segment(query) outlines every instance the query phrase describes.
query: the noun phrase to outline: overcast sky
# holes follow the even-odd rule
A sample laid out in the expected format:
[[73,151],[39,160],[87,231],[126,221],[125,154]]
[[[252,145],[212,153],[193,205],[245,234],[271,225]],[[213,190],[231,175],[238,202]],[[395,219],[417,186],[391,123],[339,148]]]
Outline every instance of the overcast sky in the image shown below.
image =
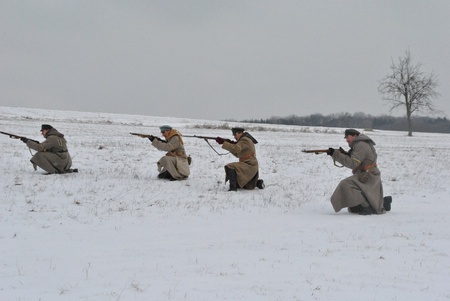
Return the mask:
[[[450,0],[327,1],[315,0],[284,1],[206,0],[152,1],[136,0],[74,1],[0,0],[0,105],[95,112],[104,112],[207,119],[245,119],[277,116],[363,112],[374,115],[389,114],[389,105],[382,101],[378,89],[379,81],[389,73],[391,64],[409,49],[414,63],[422,63],[422,72],[435,74],[441,82],[437,90],[441,95],[434,103],[450,116]],[[403,116],[405,111],[397,110],[393,115]]]

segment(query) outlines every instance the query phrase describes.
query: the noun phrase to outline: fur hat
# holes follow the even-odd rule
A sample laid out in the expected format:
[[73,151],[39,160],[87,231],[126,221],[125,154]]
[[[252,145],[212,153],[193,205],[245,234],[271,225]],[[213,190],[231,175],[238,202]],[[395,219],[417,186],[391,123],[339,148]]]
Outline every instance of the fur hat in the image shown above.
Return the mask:
[[47,124],[42,124],[41,127],[41,132],[44,130],[49,130],[53,128],[51,125]]
[[233,134],[233,135],[237,133],[241,133],[245,131],[245,129],[240,127],[235,127],[231,129],[231,130]]
[[360,132],[354,129],[349,129],[345,130],[344,138],[348,136],[348,135],[352,135],[352,136],[356,135],[356,136],[360,135]]
[[168,125],[164,125],[160,127],[160,129],[161,133],[165,131],[171,130],[172,128],[172,127]]

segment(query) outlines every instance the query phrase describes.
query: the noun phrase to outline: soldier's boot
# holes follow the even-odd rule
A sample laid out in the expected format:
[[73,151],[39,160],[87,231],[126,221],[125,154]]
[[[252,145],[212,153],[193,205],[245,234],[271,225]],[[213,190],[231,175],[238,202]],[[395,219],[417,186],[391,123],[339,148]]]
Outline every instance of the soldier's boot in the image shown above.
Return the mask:
[[383,204],[384,208],[386,211],[390,211],[391,209],[392,198],[391,196],[387,196],[383,198]]
[[369,207],[363,207],[363,210],[357,214],[361,215],[370,215],[375,213],[375,212],[371,206],[367,206]]
[[371,206],[364,193],[365,192],[361,192],[362,196],[363,196],[363,200],[361,204],[362,209],[363,210],[357,213],[360,215],[368,215],[375,214],[375,212],[373,208]]
[[159,174],[158,173],[158,178],[161,179],[169,179],[170,181],[174,181],[177,179],[173,178],[173,177],[166,169],[165,171]]
[[226,168],[226,177],[230,182],[229,190],[227,191],[237,191],[237,177],[236,170],[230,168]]
[[364,209],[361,205],[357,205],[357,206],[347,208],[349,209],[347,210],[351,213],[359,213],[363,211]]
[[256,185],[259,189],[264,189],[265,187],[264,181],[262,179],[258,179]]

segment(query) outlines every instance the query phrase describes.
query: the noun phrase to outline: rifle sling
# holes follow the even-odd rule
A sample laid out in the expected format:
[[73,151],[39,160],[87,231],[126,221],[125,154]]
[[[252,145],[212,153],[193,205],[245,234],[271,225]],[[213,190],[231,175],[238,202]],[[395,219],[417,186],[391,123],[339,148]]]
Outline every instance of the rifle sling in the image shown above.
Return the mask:
[[219,153],[209,142],[207,138],[203,138],[210,147],[216,154],[220,156],[230,154],[228,153]]

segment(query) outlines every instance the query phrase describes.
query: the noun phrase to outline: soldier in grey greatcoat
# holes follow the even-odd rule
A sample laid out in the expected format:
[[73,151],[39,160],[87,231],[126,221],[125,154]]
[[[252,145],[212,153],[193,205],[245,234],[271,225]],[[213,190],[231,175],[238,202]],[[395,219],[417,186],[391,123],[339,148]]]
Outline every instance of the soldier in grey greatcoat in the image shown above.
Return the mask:
[[190,174],[190,171],[188,157],[185,150],[183,141],[181,137],[181,133],[167,125],[162,125],[160,130],[165,139],[165,140],[152,136],[148,137],[154,147],[159,150],[168,152],[157,162],[157,168],[159,173],[158,178],[162,179],[179,180],[187,179]]
[[41,132],[46,140],[41,143],[24,137],[20,139],[31,149],[37,151],[30,160],[35,170],[39,167],[46,171],[49,174],[56,174],[76,172],[79,171],[70,169],[72,165],[72,160],[68,150],[66,140],[63,135],[50,125],[44,123],[41,127]]
[[237,188],[252,189],[256,187],[263,189],[265,185],[262,179],[259,179],[259,168],[258,161],[256,157],[255,146],[258,142],[248,133],[242,128],[237,127],[232,128],[232,132],[237,142],[234,142],[228,139],[224,139],[220,137],[215,138],[217,143],[222,144],[222,148],[226,150],[239,159],[239,162],[230,163],[225,166],[225,171],[226,175],[225,182],[230,181],[230,186],[229,191],[237,191]]
[[380,214],[390,210],[390,205],[392,201],[391,196],[383,198],[383,189],[380,172],[377,166],[377,154],[374,147],[375,143],[372,139],[365,135],[354,129],[347,129],[345,132],[345,138],[351,150],[348,153],[330,148],[327,154],[332,156],[333,160],[338,162],[348,168],[352,169],[353,175],[342,180],[337,187],[331,197],[331,202],[335,211],[338,212],[343,208],[348,207],[350,212],[363,215]]

